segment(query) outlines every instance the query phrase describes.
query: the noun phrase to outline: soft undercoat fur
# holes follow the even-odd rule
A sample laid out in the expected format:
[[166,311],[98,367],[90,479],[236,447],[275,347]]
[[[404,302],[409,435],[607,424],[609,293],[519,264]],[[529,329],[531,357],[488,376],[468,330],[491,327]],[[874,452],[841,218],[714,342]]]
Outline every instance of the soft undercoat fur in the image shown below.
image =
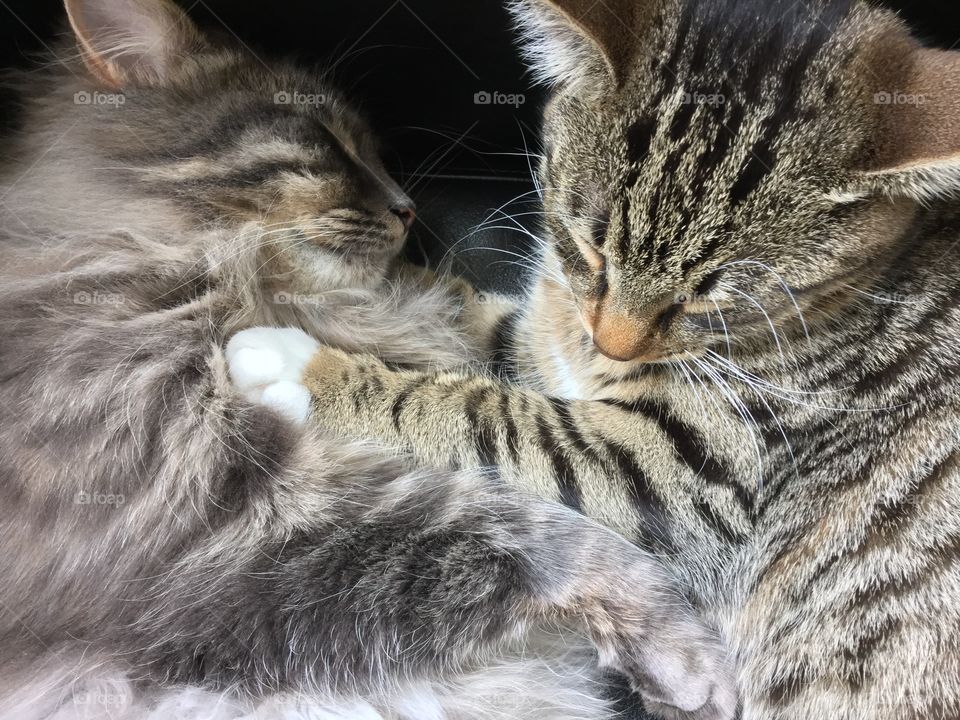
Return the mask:
[[[794,3],[789,0],[521,0],[514,4],[537,75],[556,86],[547,108],[541,180],[546,241],[541,270],[528,300],[490,329],[501,342],[494,355],[501,377],[391,368],[373,358],[321,348],[304,367],[302,381],[314,397],[308,424],[407,447],[425,465],[460,469],[495,466],[513,486],[574,506],[655,552],[680,576],[699,606],[719,624],[738,661],[743,720],[954,720],[960,716],[960,264],[960,54],[923,48],[892,13],[855,0]],[[285,352],[283,337],[260,338],[262,352]]]
[[[324,342],[410,368],[460,367],[480,354],[470,334],[488,312],[465,287],[395,265],[413,208],[383,168],[364,122],[316,75],[210,44],[175,6],[163,0],[71,0],[66,3],[79,54],[62,53],[41,70],[11,78],[23,97],[22,130],[6,143],[0,178],[0,334],[0,716],[5,718],[234,717],[539,718],[596,718],[610,713],[596,662],[620,672],[668,717],[726,720],[737,702],[722,648],[651,555],[564,506],[511,491],[492,472],[415,469],[410,459],[363,440],[345,441],[329,430],[296,427],[279,412],[252,404],[231,383],[223,350],[235,332],[258,325],[301,329]],[[571,641],[543,649],[552,628],[565,628]]]

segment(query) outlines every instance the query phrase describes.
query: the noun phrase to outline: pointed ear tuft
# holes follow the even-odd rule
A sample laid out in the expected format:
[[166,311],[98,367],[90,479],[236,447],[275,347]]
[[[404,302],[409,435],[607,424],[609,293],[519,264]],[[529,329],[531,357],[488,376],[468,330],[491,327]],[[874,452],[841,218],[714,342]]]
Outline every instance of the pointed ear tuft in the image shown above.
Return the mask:
[[203,45],[202,36],[184,12],[170,0],[64,0],[68,17],[77,39],[84,62],[89,70],[100,83],[113,89],[119,89],[134,84],[148,84],[163,81],[180,60]]
[[509,6],[520,30],[522,49],[537,79],[550,85],[577,84],[590,79],[609,77],[616,83],[621,82],[627,73],[637,45],[637,19],[644,3],[639,0],[512,0]]
[[876,93],[872,99],[879,109],[879,137],[864,176],[868,185],[887,194],[910,197],[924,201],[947,195],[960,195],[960,52],[936,50],[913,46],[892,75],[895,79],[889,86]]

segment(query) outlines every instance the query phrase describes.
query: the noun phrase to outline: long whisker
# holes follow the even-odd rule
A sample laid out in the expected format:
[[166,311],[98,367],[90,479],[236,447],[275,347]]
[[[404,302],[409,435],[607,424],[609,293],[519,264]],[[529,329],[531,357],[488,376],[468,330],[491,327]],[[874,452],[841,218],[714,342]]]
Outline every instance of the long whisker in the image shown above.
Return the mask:
[[543,190],[536,172],[535,172],[531,161],[531,157],[526,137],[524,133],[521,121],[517,118],[517,123],[522,139],[529,172],[536,191],[542,202],[544,197]]
[[[757,428],[757,422],[743,402],[730,386],[715,369],[699,359],[691,353],[687,353],[688,358],[710,379],[741,419],[752,440],[757,458],[758,476],[758,486],[762,486],[763,456],[755,429]],[[699,375],[695,375],[699,381],[706,387]]]
[[843,284],[840,286],[851,290],[859,295],[872,300],[876,303],[904,305],[923,305],[922,301],[916,300],[903,300],[897,299],[890,295],[881,295],[867,292],[848,284]]
[[731,340],[728,327],[721,309],[717,301],[713,299],[710,300],[714,305],[724,331],[728,358],[732,358],[732,353]]
[[761,303],[747,293],[742,291],[728,283],[719,283],[723,288],[733,292],[745,298],[761,312],[766,320],[775,341],[780,356],[783,369],[787,371],[787,362],[777,329],[768,313]]
[[744,265],[749,265],[759,267],[772,274],[785,293],[790,299],[796,310],[806,338],[808,347],[809,348],[811,344],[811,340],[808,327],[803,313],[793,291],[780,274],[768,265],[756,260],[749,259],[728,262],[721,267],[730,267]]
[[[799,477],[798,463],[788,436],[777,414],[761,391],[756,395],[770,416],[776,424],[780,434],[784,441],[791,459],[795,474]],[[709,365],[711,364],[709,357],[705,357],[704,362]],[[718,374],[723,374],[719,368],[715,368]],[[748,387],[754,387],[748,383]],[[726,381],[720,380],[726,384]]]
[[885,411],[897,409],[907,406],[908,402],[888,406],[855,408],[836,407],[800,401],[796,396],[816,396],[840,393],[850,388],[841,388],[832,390],[812,391],[801,391],[774,385],[756,376],[712,351],[706,350],[708,354],[722,366],[724,371],[740,380],[783,400],[799,406],[819,410],[854,413]]
[[[482,251],[491,251],[513,256],[519,259],[518,261],[503,261],[506,262],[513,262],[533,272],[548,276],[559,284],[566,286],[566,279],[556,271],[544,265],[535,258],[502,248],[485,246],[479,247],[469,248],[463,252]],[[504,227],[500,229],[511,231],[518,231],[514,228]]]

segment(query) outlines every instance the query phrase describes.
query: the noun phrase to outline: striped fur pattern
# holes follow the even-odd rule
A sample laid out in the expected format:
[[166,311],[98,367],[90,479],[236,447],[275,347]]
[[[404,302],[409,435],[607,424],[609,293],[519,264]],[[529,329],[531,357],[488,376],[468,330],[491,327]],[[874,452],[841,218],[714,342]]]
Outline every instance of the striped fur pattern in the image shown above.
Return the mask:
[[542,183],[546,245],[536,283],[518,308],[504,307],[492,332],[495,375],[405,370],[330,349],[320,349],[304,373],[318,425],[410,448],[423,464],[455,469],[494,467],[513,487],[581,510],[658,555],[682,579],[692,598],[719,626],[738,660],[743,720],[953,720],[960,717],[960,302],[960,205],[960,61],[957,54],[922,48],[892,13],[847,0],[802,3],[741,0],[561,1],[525,0],[514,5],[538,73],[556,85],[546,111]]
[[[383,168],[367,126],[318,75],[261,61],[204,39],[176,6],[163,0],[68,0],[67,8],[81,54],[62,53],[42,69],[13,79],[22,92],[25,125],[6,145],[0,176],[2,231],[0,242],[0,576],[0,717],[13,718],[144,716],[176,702],[266,718],[272,695],[292,703],[288,716],[458,720],[517,717],[591,720],[610,714],[596,662],[621,673],[669,718],[730,719],[736,702],[723,648],[654,558],[600,525],[554,502],[521,496],[488,472],[419,469],[381,445],[345,441],[327,430],[297,428],[278,413],[248,403],[230,384],[223,349],[233,333],[257,325],[301,328],[327,343],[413,367],[459,367],[478,352],[456,328],[473,322],[459,292],[395,263],[414,210]],[[523,642],[541,629],[573,628],[573,648],[538,659]],[[170,687],[193,687],[176,701]]]

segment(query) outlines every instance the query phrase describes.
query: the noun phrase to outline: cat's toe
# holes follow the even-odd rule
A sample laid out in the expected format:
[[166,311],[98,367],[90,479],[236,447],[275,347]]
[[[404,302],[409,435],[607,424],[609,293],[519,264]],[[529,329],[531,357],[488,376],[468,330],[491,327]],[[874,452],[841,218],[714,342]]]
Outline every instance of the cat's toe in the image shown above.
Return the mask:
[[288,381],[283,381],[269,385],[265,388],[260,399],[260,403],[274,409],[288,419],[298,424],[304,424],[309,417],[310,405],[310,394],[307,388],[299,383]]
[[620,658],[619,669],[626,674],[634,691],[643,697],[648,710],[662,720],[731,720],[737,715],[738,695],[734,675],[725,650],[694,617],[686,621],[674,621],[632,649],[626,649]]
[[309,408],[309,393],[301,383],[304,369],[319,346],[318,342],[299,329],[291,328],[254,328],[238,332],[228,343],[225,352],[230,377],[233,384],[245,398],[252,402],[268,405],[293,420],[302,422]]
[[252,401],[259,401],[261,393],[266,386],[273,383],[283,374],[284,364],[282,355],[271,349],[239,348],[232,352],[228,352],[228,367],[231,381],[236,388]]

